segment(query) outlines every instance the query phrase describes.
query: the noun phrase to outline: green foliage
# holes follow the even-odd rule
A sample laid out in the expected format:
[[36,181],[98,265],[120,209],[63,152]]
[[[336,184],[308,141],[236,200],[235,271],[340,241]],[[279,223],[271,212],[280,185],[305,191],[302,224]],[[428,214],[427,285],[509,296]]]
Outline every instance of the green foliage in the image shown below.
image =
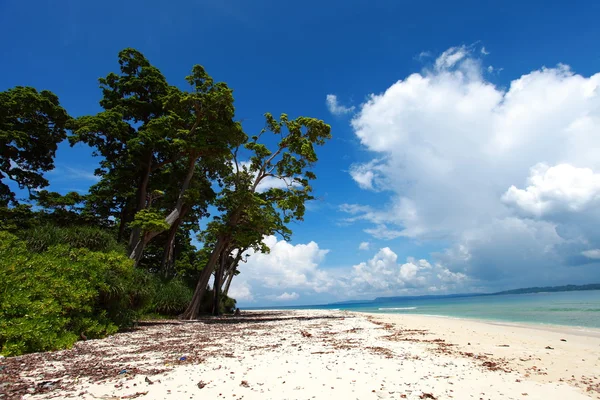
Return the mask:
[[137,212],[134,220],[129,226],[133,228],[135,227],[140,228],[142,232],[161,232],[165,230],[169,229],[169,224],[165,222],[164,216],[160,213],[154,210],[146,209]]
[[116,252],[103,253],[73,248],[63,245],[49,247],[47,251],[39,253],[29,251],[25,242],[6,232],[0,232],[0,280],[2,284],[0,291],[0,352],[5,355],[16,355],[28,352],[52,350],[69,347],[83,334],[90,338],[97,338],[114,333],[119,329],[131,326],[136,316],[133,301],[140,303],[140,293],[136,293],[135,274],[131,260]]
[[15,233],[32,227],[35,222],[35,218],[36,216],[30,205],[20,204],[14,207],[0,206],[0,231],[6,231]]
[[220,312],[223,313],[228,314],[233,314],[236,308],[236,300],[225,295],[222,295],[220,304],[221,308]]
[[39,92],[35,88],[18,86],[0,93],[0,150],[0,196],[0,206],[17,203],[15,195],[9,188],[5,179],[15,181],[21,189],[26,188],[30,190],[47,186],[48,182],[41,174],[54,168],[53,159],[57,146],[66,136],[65,126],[69,119],[67,112],[61,107],[57,96],[51,92],[46,90]]
[[94,227],[82,226],[60,227],[48,224],[44,224],[25,231],[20,232],[18,236],[23,237],[27,244],[28,250],[39,253],[43,252],[54,246],[61,245],[66,245],[72,248],[85,248],[92,251],[113,252],[124,254],[124,247],[117,242],[113,233],[104,229]]
[[183,312],[191,300],[193,292],[180,278],[174,278],[166,282],[158,282],[157,288],[152,301],[152,311],[164,315],[175,316]]

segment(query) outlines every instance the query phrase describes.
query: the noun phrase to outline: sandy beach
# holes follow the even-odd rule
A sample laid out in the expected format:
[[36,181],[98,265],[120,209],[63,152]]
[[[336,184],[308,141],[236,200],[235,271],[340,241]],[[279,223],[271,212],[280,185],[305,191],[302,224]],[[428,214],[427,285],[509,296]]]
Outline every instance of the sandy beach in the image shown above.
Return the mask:
[[28,355],[0,360],[0,399],[47,399],[51,398],[120,399],[368,399],[600,399],[600,332],[553,327],[544,328],[504,325],[436,317],[380,314],[368,314],[323,310],[244,312],[241,317],[208,318],[197,322],[163,321],[143,323],[134,331],[115,335],[105,339],[81,341],[71,350]]

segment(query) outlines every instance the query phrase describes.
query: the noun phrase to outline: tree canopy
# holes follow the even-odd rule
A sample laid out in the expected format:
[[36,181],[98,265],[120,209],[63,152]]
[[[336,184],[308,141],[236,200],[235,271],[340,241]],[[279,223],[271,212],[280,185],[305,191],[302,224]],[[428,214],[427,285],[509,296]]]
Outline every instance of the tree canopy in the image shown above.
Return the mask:
[[45,90],[38,92],[35,88],[18,86],[0,93],[0,206],[17,203],[16,195],[8,185],[8,180],[15,182],[19,188],[31,190],[42,188],[48,186],[49,182],[42,174],[54,168],[54,158],[58,144],[66,138],[66,132],[65,127],[69,119],[67,112],[60,106],[58,97],[50,91]]

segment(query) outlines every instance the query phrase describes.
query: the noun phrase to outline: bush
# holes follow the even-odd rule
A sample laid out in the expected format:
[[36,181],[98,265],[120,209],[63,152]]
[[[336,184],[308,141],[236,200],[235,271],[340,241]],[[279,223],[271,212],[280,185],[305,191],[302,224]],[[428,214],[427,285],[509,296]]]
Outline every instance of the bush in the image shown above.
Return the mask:
[[40,253],[49,249],[50,247],[60,245],[66,245],[73,248],[84,248],[95,251],[124,253],[124,247],[117,242],[111,232],[98,227],[82,226],[60,227],[48,224],[40,226],[24,231],[20,236],[27,241],[27,246],[31,251]]
[[192,298],[193,292],[180,278],[174,278],[169,281],[157,283],[156,291],[152,303],[153,304],[152,311],[164,315],[174,316],[183,313],[190,302]]
[[47,251],[39,253],[28,251],[27,244],[10,233],[0,231],[0,313],[0,352],[5,355],[16,355],[28,352],[53,350],[72,346],[82,334],[90,338],[98,338],[115,333],[118,329],[131,326],[136,316],[133,302],[144,303],[144,293],[136,292],[135,272],[132,261],[122,254],[115,252],[101,253],[83,249],[76,249],[63,245],[48,247]]
[[[236,300],[225,295],[221,293],[220,296],[221,296],[219,306],[220,304],[220,314],[231,314],[235,311],[236,305]],[[200,307],[200,312],[203,313],[210,314],[213,312],[213,308],[214,290],[207,290],[202,300]]]

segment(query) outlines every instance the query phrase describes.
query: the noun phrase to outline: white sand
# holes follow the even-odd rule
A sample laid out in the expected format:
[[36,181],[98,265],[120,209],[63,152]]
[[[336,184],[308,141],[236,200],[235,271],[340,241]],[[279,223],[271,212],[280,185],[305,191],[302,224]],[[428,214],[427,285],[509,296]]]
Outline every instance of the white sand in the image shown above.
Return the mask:
[[[62,398],[70,396],[87,399],[120,399],[137,394],[139,399],[381,399],[563,399],[570,400],[600,398],[600,392],[587,389],[599,384],[600,335],[596,332],[559,332],[519,327],[494,325],[478,322],[419,316],[385,315],[369,315],[339,311],[307,311],[279,312],[267,322],[231,324],[232,334],[215,338],[204,351],[215,350],[202,363],[170,366],[167,372],[149,377],[154,383],[147,383],[144,375],[118,375],[111,379],[93,383],[85,383],[85,377],[80,377],[72,392],[54,390],[43,394],[27,395],[23,398]],[[144,358],[164,368],[165,358],[153,351]],[[186,329],[211,329],[211,324],[181,324]],[[498,366],[515,372],[491,371],[482,365],[485,361],[492,367]],[[128,334],[117,335],[121,343],[126,342]],[[405,332],[406,329],[428,330],[429,332]],[[504,363],[496,364],[501,357],[507,358]],[[432,339],[443,339],[448,346]],[[100,345],[115,338],[96,342]],[[345,318],[323,318],[332,315]],[[549,344],[554,350],[545,350]]]

